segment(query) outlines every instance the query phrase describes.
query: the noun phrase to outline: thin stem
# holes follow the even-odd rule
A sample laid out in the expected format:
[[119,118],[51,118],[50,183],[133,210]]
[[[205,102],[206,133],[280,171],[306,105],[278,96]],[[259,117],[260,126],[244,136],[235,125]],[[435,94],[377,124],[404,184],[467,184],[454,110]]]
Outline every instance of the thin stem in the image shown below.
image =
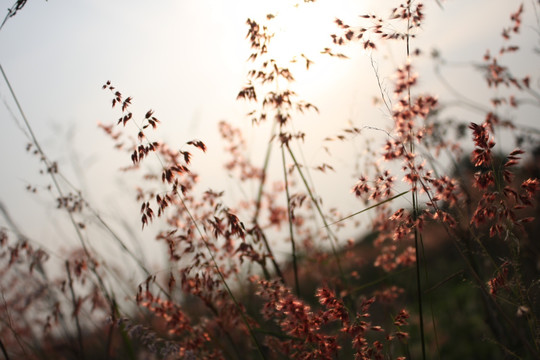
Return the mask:
[[[13,323],[8,305],[4,295],[4,290],[2,287],[0,290],[0,294],[2,298],[3,305],[5,309],[5,312],[7,319],[3,319],[2,321],[6,323],[7,326],[11,331],[17,343],[26,357],[28,357],[28,354],[23,344],[19,334],[13,327]],[[6,354],[6,359],[8,358]]]
[[65,267],[67,272],[68,278],[68,283],[70,291],[71,298],[73,306],[73,315],[75,319],[79,349],[80,357],[84,360],[85,356],[84,353],[84,349],[82,337],[82,332],[79,319],[79,311],[76,296],[74,291],[72,278],[68,259],[65,262]]
[[325,226],[330,226],[338,223],[348,219],[365,212],[382,205],[393,200],[402,196],[405,195],[411,191],[409,190],[402,192],[392,197],[377,203],[362,210],[354,213],[338,220],[327,225]]
[[132,250],[130,250],[121,238],[115,232],[103,219],[97,212],[92,209],[91,210],[98,221],[113,238],[119,245],[137,264],[143,271],[148,277],[151,273],[146,267],[142,260],[135,255]]
[[400,270],[393,273],[386,273],[388,274],[382,276],[377,279],[361,285],[352,289],[351,290],[351,294],[359,292],[367,288],[378,284],[386,280],[395,276],[409,271],[412,270],[412,267],[408,267]]
[[261,177],[257,194],[255,213],[253,217],[252,221],[257,229],[262,236],[261,237],[276,272],[285,284],[285,281],[281,271],[278,265],[272,250],[266,237],[263,232],[260,228],[258,224],[258,220],[260,212],[262,205],[262,198],[263,194],[264,186],[266,182],[269,163],[273,145],[273,138],[274,138],[277,125],[275,120],[272,125],[271,132],[266,151],[265,156]]
[[375,62],[372,55],[370,57],[371,65],[374,71],[375,76],[376,78],[378,87],[380,92],[381,98],[387,110],[389,115],[393,114],[392,113],[391,106],[391,100],[388,95],[383,89],[382,82],[380,78],[378,70],[376,67]]
[[283,145],[286,146],[289,153],[295,165],[309,195],[312,202],[315,206],[323,222],[325,228],[330,239],[331,248],[336,261],[341,278],[345,280],[344,274],[336,247],[337,243],[337,238],[330,229],[329,225],[324,214],[307,181],[304,175],[300,165],[287,142]]
[[[416,261],[416,276],[417,286],[418,304],[420,327],[420,333],[422,345],[422,351],[423,359],[426,360],[425,351],[425,344],[424,325],[423,312],[422,295],[422,291],[420,271],[421,261],[420,263],[419,241],[420,243],[419,235],[419,231],[415,225],[414,232],[415,245]],[[415,192],[413,196],[414,220],[416,220],[418,215],[417,211],[418,207],[417,200],[417,195]]]
[[293,263],[294,278],[295,282],[296,293],[299,298],[300,296],[300,289],[299,284],[297,264],[296,247],[294,236],[293,227],[293,216],[290,201],[290,197],[288,180],[286,163],[285,158],[285,152],[283,146],[281,146],[282,163],[283,167],[284,178],[286,195],[289,230],[289,234],[291,242],[291,246]]
[[[422,350],[422,359],[426,360],[425,342],[424,325],[423,312],[422,295],[421,272],[420,268],[421,264],[420,255],[420,247],[421,237],[419,233],[418,227],[415,223],[414,228],[415,251],[416,257],[416,271],[417,291],[418,301],[419,321]],[[411,89],[410,80],[411,76],[410,71],[410,45],[411,13],[411,0],[407,1],[407,25],[406,42],[407,68],[407,89],[408,105],[409,109],[412,109]],[[412,184],[413,219],[416,223],[419,213],[417,186],[416,181]],[[414,155],[414,134],[411,132],[410,153]],[[411,168],[414,168],[414,164],[412,164]]]
[[258,190],[257,194],[256,205],[255,213],[253,217],[253,222],[258,224],[258,219],[260,211],[262,204],[262,198],[264,186],[266,182],[267,174],[271,153],[272,152],[273,138],[274,138],[277,125],[278,124],[274,121],[272,125],[271,132],[266,151],[262,170],[261,179]]
[[[277,275],[285,285],[285,279],[283,274],[274,256],[265,233],[260,228],[258,224],[256,224],[256,229],[258,233],[258,234],[263,241],[264,245],[270,256],[270,259],[273,265]],[[266,277],[269,279],[271,277],[269,272],[264,264],[261,264]]]
[[0,349],[1,349],[4,356],[6,360],[9,360],[10,359],[8,355],[5,347],[3,343],[0,338]]

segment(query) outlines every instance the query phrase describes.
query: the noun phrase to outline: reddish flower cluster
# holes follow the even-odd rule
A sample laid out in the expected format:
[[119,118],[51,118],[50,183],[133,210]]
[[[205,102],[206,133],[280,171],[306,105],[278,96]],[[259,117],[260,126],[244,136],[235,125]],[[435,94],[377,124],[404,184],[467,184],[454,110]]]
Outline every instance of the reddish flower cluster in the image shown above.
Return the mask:
[[515,211],[533,205],[534,194],[538,189],[538,179],[526,179],[521,186],[522,190],[520,194],[512,183],[514,176],[510,169],[518,164],[521,156],[524,152],[519,149],[512,151],[506,158],[499,168],[499,164],[495,164],[491,150],[495,146],[495,142],[490,138],[489,131],[491,126],[486,122],[482,125],[471,123],[470,127],[473,132],[473,140],[477,148],[473,152],[471,158],[473,164],[482,169],[476,172],[474,186],[480,189],[485,190],[471,218],[471,223],[477,227],[489,222],[491,224],[489,234],[491,238],[498,234],[507,239],[515,227],[531,220],[528,218],[519,218]]
[[509,262],[506,262],[501,265],[497,271],[495,276],[489,280],[487,284],[491,295],[496,296],[501,289],[508,289]]
[[292,337],[290,340],[276,341],[279,345],[279,351],[290,358],[307,360],[312,359],[326,359],[333,358],[339,349],[336,340],[338,336],[322,334],[321,326],[334,318],[346,315],[338,302],[331,298],[331,293],[319,292],[321,300],[331,306],[331,310],[326,314],[320,311],[313,312],[310,306],[294,296],[291,292],[278,281],[270,281],[263,280],[259,281],[261,288],[259,295],[266,299],[262,312],[266,319],[271,319],[277,322],[283,332]]
[[[359,178],[357,184],[353,187],[352,191],[357,197],[364,198],[366,202],[369,200],[379,201],[387,199],[394,195],[393,191],[395,179],[395,177],[391,175],[390,171],[385,170],[381,175],[377,176],[371,186],[368,182],[367,178],[363,176]],[[369,195],[368,197],[364,196]]]
[[492,158],[491,149],[495,146],[495,142],[489,137],[489,133],[487,129],[487,123],[485,123],[481,126],[474,123],[470,123],[469,127],[473,132],[473,139],[474,143],[477,148],[473,151],[471,159],[472,163],[477,167],[484,166],[490,166],[492,162]]
[[[360,18],[372,21],[370,26],[366,26],[360,25],[356,26],[352,26],[345,23],[340,19],[336,19],[335,22],[343,31],[342,35],[331,34],[334,44],[343,45],[353,41],[361,41],[364,49],[376,50],[377,46],[374,39],[375,35],[381,40],[405,40],[415,35],[410,32],[421,27],[424,18],[423,7],[423,3],[419,2],[415,4],[410,0],[407,1],[392,9],[390,16],[386,20],[371,14],[360,15]],[[400,25],[406,29],[403,31],[394,30],[401,27]]]

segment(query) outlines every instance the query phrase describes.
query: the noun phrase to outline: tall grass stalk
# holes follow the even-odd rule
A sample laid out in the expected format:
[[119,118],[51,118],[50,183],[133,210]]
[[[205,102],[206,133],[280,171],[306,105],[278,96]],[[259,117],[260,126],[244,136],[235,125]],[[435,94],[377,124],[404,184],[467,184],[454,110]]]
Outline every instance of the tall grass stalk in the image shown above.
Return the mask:
[[78,300],[75,294],[69,261],[66,260],[65,264],[65,268],[68,276],[68,284],[70,292],[73,309],[73,315],[75,319],[76,328],[77,332],[77,339],[79,348],[79,352],[78,356],[83,360],[85,359],[85,353],[84,349],[82,329],[80,324],[79,315],[79,311]]
[[294,235],[293,214],[290,203],[291,199],[289,191],[289,185],[287,172],[288,172],[286,164],[285,153],[283,144],[280,148],[281,148],[281,153],[283,172],[285,187],[287,207],[289,235],[291,243],[291,252],[293,267],[295,287],[297,296],[299,297],[301,296],[300,289],[300,284],[298,276],[298,269],[297,260],[296,245]]
[[288,143],[285,143],[284,146],[286,147],[289,154],[294,163],[299,175],[310,198],[312,203],[315,207],[323,223],[329,238],[333,255],[337,265],[340,277],[346,284],[346,279],[341,264],[340,257],[337,251],[337,238],[330,228],[325,216],[319,204],[319,200],[314,195],[310,186],[307,181],[302,169]]

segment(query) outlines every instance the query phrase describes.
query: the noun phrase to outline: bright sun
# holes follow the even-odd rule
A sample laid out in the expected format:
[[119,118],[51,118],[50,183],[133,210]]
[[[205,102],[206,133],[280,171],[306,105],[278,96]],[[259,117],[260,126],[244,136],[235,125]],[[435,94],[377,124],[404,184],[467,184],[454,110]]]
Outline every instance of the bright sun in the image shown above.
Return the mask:
[[[339,31],[334,20],[338,18],[351,19],[351,14],[357,15],[362,13],[371,1],[367,0],[359,2],[352,0],[320,0],[313,2],[282,0],[274,0],[270,1],[258,1],[254,9],[268,27],[270,32],[274,34],[268,49],[268,56],[284,67],[289,67],[298,82],[303,80],[310,82],[310,78],[324,72],[331,63],[336,63],[329,56],[320,54],[324,49],[333,45],[330,35]],[[307,59],[311,60],[308,65],[314,65],[306,72]],[[266,19],[268,14],[272,15],[271,21]]]
[[317,53],[321,51],[321,45],[330,43],[330,34],[337,30],[335,22],[336,17],[349,18],[351,14],[360,15],[367,7],[368,1],[361,2],[348,0],[320,0],[312,2],[284,0],[273,0],[257,6],[262,11],[275,16],[271,22],[271,29],[276,34],[272,46],[277,58],[285,60],[289,57],[296,56],[300,53]]

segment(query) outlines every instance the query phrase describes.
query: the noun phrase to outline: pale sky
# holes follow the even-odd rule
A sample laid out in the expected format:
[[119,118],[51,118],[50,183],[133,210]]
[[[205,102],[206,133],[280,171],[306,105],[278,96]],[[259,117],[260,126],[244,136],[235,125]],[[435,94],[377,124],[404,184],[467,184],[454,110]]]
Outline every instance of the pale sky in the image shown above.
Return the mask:
[[[138,228],[138,207],[126,208],[132,185],[116,168],[129,164],[128,155],[113,152],[113,144],[96,126],[97,122],[110,123],[119,117],[118,112],[110,110],[110,95],[100,88],[109,79],[126,96],[133,96],[134,108],[142,116],[150,108],[162,122],[159,135],[177,147],[194,138],[204,141],[209,148],[208,155],[198,155],[193,159],[203,179],[212,179],[203,186],[228,191],[234,199],[238,187],[221,168],[223,143],[219,142],[217,122],[226,120],[245,129],[255,162],[262,164],[260,144],[267,142],[268,132],[265,127],[253,128],[246,114],[253,106],[236,100],[236,95],[246,80],[246,73],[252,67],[246,60],[250,53],[245,22],[248,17],[259,19],[267,13],[282,15],[281,30],[287,39],[282,45],[282,53],[298,51],[312,55],[315,63],[309,72],[299,72],[294,87],[301,97],[319,107],[321,113],[299,118],[296,126],[307,133],[305,156],[308,165],[319,165],[324,156],[321,144],[324,137],[339,133],[350,121],[359,126],[389,127],[388,119],[381,108],[372,106],[372,97],[379,95],[369,54],[358,45],[342,49],[351,60],[328,59],[318,53],[331,44],[330,33],[335,16],[356,21],[356,15],[389,6],[381,15],[386,16],[393,1],[322,0],[293,9],[284,5],[288,1],[136,0],[33,0],[5,24],[0,33],[0,61],[39,140],[50,158],[59,162],[61,169],[85,194],[99,212],[115,221],[119,213]],[[25,191],[26,184],[44,186],[50,180],[38,174],[40,167],[37,159],[25,152],[27,140],[11,115],[9,109],[22,121],[3,78],[0,82],[0,122],[0,164],[2,171],[0,197],[19,226],[39,242],[48,244],[71,237],[69,229],[61,229],[62,216],[54,211],[55,202],[44,190],[36,196]],[[426,1],[426,22],[412,45],[428,53],[436,47],[448,61],[457,63],[480,62],[486,49],[496,52],[502,43],[500,35],[502,28],[510,23],[508,14],[516,10],[521,2],[506,0],[447,0],[442,10],[432,1]],[[348,171],[315,178],[319,193],[328,196],[327,207],[339,206],[346,215],[362,206],[349,192],[355,181],[350,144],[334,148],[333,165]],[[530,0],[524,2],[526,9],[520,42],[524,47],[520,56],[512,58],[524,75],[531,74],[534,88],[539,89],[539,57],[532,52],[533,45],[539,46],[538,23]],[[466,96],[481,100],[487,96],[479,74],[462,67],[447,70],[448,80]],[[381,77],[390,88],[393,69],[404,62],[403,44],[372,53]],[[418,60],[420,89],[440,95],[442,101],[453,100],[432,74],[433,63],[427,56]],[[456,108],[454,113],[473,121],[482,122],[481,116]],[[14,0],[0,0],[0,9],[13,6]],[[538,114],[538,109],[526,108],[524,114]],[[534,125],[534,121],[521,117],[518,122]],[[358,139],[356,146],[361,150],[363,139]],[[281,179],[279,170],[274,179]],[[8,11],[0,12],[2,19]],[[6,222],[0,217],[0,226]]]

